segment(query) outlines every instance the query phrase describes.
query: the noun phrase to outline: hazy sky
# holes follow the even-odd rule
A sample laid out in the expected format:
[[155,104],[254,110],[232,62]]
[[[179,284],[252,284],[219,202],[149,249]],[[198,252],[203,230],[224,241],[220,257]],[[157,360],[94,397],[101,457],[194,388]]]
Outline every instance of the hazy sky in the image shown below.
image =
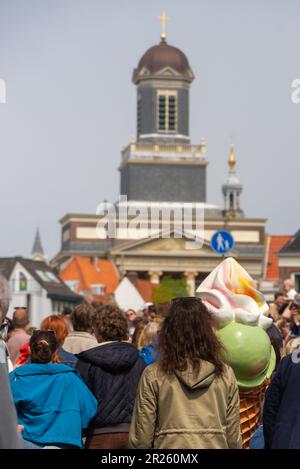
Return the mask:
[[0,155],[1,167],[0,188],[1,232],[0,256],[29,255],[36,228],[40,227],[44,248],[50,259],[58,251],[60,243],[60,227],[58,220],[67,212],[94,213],[98,202],[105,198],[114,202],[119,192],[120,147],[128,143],[136,128],[136,91],[131,79],[133,69],[146,49],[159,42],[160,26],[157,17],[164,9],[171,18],[167,28],[167,42],[182,49],[186,54],[196,77],[191,88],[191,137],[193,143],[199,143],[202,136],[208,140],[208,203],[222,204],[221,186],[226,178],[230,136],[234,135],[238,174],[244,186],[242,205],[248,217],[268,217],[267,231],[273,234],[293,234],[300,226],[300,217],[298,188],[300,179],[300,106],[291,102],[291,82],[300,76],[299,48],[300,42],[300,0],[151,0],[0,0],[0,78],[7,82],[7,104],[0,104]]

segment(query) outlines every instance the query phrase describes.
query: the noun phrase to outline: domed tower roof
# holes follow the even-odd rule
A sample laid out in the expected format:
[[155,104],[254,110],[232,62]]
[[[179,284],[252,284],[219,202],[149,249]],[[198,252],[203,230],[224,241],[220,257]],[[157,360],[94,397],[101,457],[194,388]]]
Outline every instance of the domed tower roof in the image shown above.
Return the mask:
[[160,75],[160,72],[167,68],[171,68],[178,76],[178,78],[184,79],[190,82],[195,78],[186,56],[180,49],[170,45],[163,39],[158,45],[153,46],[147,50],[140,60],[137,67],[134,71],[133,76],[133,82],[137,84],[140,79],[155,75],[156,76]]
[[222,190],[224,194],[228,189],[233,189],[242,191],[242,185],[235,171],[236,161],[234,149],[234,145],[235,144],[231,143],[230,148],[230,153],[228,161],[229,168],[229,172],[226,183],[222,185]]

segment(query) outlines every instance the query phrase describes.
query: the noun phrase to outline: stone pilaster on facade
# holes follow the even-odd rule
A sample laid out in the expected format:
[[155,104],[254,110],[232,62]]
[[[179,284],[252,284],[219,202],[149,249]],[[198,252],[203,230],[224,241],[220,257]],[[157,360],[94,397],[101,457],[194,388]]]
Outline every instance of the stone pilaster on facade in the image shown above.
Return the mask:
[[184,274],[187,280],[188,288],[189,288],[189,292],[190,296],[194,296],[195,294],[195,290],[196,286],[195,283],[197,275],[197,272],[185,272]]
[[125,269],[122,265],[118,267],[121,275],[123,277],[125,277],[127,273],[126,267]]
[[148,273],[150,281],[153,285],[158,285],[160,282],[160,278],[163,273],[164,272],[158,271],[149,271]]

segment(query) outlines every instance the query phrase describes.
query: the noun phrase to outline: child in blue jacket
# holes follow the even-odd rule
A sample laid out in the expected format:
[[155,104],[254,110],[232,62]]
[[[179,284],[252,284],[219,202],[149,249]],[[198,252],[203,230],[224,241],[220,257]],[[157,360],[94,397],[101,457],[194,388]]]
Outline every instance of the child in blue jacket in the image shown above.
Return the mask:
[[57,364],[51,363],[58,346],[54,331],[35,331],[30,340],[30,353],[31,363],[15,369],[10,375],[10,380],[13,397],[17,412],[19,424],[24,425],[23,438],[28,441],[42,447],[48,446],[60,448],[82,447],[82,429],[87,428],[91,419],[96,415],[98,404],[96,399],[77,373],[75,369],[63,364]]

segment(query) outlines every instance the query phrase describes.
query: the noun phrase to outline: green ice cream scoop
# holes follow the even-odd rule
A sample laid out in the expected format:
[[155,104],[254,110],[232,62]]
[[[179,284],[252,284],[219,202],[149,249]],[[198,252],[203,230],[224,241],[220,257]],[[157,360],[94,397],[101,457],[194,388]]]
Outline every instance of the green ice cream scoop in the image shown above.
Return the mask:
[[245,389],[256,387],[263,383],[265,379],[270,377],[276,363],[275,353],[267,333],[261,327],[242,324],[236,322],[232,322],[221,329],[217,331],[217,335],[225,347],[228,364],[233,368],[239,387]]

